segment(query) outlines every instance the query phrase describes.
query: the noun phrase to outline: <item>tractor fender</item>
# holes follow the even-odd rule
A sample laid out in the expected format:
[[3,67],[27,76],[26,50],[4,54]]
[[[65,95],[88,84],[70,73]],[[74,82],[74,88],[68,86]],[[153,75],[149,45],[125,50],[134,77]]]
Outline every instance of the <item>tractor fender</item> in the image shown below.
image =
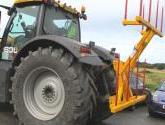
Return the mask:
[[87,56],[82,56],[80,52],[80,47],[85,46],[87,46],[86,45],[79,42],[75,40],[74,40],[64,37],[53,35],[41,35],[43,36],[38,36],[34,38],[29,41],[26,42],[22,48],[18,53],[14,60],[14,65],[18,65],[20,62],[20,57],[26,57],[28,55],[29,51],[34,51],[39,48],[37,47],[43,47],[56,46],[60,46],[66,49],[70,52],[82,63],[83,63],[95,66],[100,66],[104,65],[104,64],[97,54],[92,50],[91,49],[91,54],[85,55]]
[[110,51],[102,47],[98,46],[93,46],[92,49],[96,54],[97,52],[97,55],[105,61],[107,62],[111,62],[111,64],[114,59],[114,57],[111,53],[110,55]]

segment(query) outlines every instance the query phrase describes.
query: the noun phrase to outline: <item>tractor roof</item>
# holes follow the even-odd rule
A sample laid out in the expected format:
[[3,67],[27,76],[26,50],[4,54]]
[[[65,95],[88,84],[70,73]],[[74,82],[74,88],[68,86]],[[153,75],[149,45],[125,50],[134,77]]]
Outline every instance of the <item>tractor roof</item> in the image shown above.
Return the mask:
[[[72,8],[72,6],[67,6],[66,3],[62,4],[62,3],[59,2],[61,1],[52,0],[51,1],[53,5],[61,8],[66,11],[75,15],[79,16],[80,12],[77,11],[76,8]],[[15,0],[14,5],[24,5],[28,3],[30,4],[31,3],[45,3],[49,0]]]

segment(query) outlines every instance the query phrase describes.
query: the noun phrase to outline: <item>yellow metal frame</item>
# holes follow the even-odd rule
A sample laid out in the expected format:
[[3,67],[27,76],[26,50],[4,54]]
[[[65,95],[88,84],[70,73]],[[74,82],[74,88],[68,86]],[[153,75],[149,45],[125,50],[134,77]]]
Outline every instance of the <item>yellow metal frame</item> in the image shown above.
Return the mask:
[[[112,113],[115,113],[124,110],[124,109],[134,105],[145,100],[146,99],[146,95],[134,96],[132,93],[132,91],[128,83],[129,83],[129,80],[128,75],[129,71],[134,69],[136,66],[136,64],[140,56],[144,50],[150,42],[154,35],[159,35],[157,36],[163,37],[163,36],[162,32],[161,32],[153,26],[147,21],[142,18],[143,17],[138,16],[132,21],[128,20],[124,20],[123,23],[123,25],[138,25],[147,27],[142,31],[142,37],[135,47],[134,52],[126,61],[125,63],[122,62],[117,59],[113,62],[114,64],[115,71],[118,72],[118,86],[116,95],[110,97],[110,109]],[[117,70],[120,69],[119,71]],[[119,68],[117,67],[119,66]],[[118,64],[119,62],[119,65]]]

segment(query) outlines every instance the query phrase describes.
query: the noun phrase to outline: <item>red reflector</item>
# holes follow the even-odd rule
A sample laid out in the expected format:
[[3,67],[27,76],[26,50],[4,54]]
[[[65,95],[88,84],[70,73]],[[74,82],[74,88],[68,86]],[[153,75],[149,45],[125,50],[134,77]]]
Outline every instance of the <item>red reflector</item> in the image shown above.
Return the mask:
[[91,49],[87,47],[81,47],[80,49],[80,53],[91,54]]
[[114,57],[118,59],[119,58],[120,58],[119,54],[117,52],[116,54],[115,52]]
[[48,0],[43,0],[44,3],[48,3]]

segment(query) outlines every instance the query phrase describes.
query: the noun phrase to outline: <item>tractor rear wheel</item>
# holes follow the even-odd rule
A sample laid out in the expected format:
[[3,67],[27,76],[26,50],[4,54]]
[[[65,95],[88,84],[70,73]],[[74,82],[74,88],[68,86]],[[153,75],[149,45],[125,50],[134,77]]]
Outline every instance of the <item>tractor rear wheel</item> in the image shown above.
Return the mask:
[[19,120],[20,124],[27,125],[86,125],[87,121],[91,116],[93,108],[92,99],[92,91],[89,84],[91,79],[90,79],[88,74],[82,69],[82,65],[78,63],[71,54],[64,50],[60,48],[56,49],[48,48],[43,49],[39,48],[36,52],[30,52],[26,58],[22,59],[20,65],[16,69],[14,77],[12,79],[13,82],[12,87],[12,102],[14,106],[15,113]]

